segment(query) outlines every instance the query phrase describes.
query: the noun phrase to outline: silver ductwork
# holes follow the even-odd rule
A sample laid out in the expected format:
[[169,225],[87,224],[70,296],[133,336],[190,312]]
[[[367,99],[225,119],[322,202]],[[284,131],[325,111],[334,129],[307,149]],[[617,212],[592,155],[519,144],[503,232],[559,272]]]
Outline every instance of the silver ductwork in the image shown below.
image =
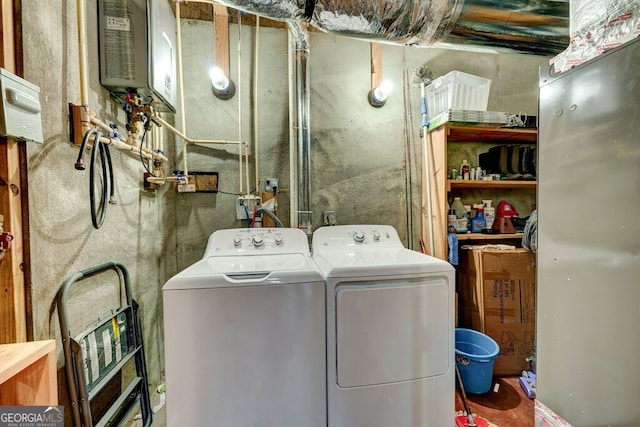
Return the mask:
[[280,21],[308,21],[314,26],[324,31],[337,35],[367,40],[407,45],[430,46],[439,42],[460,45],[475,45],[504,48],[520,52],[544,55],[554,55],[565,49],[568,44],[569,30],[569,0],[393,0],[389,1],[367,0],[220,0],[225,5]]
[[309,50],[309,36],[307,31],[298,21],[290,21],[288,25],[290,36],[290,95],[291,151],[292,155],[291,162],[292,177],[290,182],[297,182],[297,193],[292,193],[291,226],[311,231],[310,174],[311,161],[310,148],[311,135],[310,130],[310,78],[308,70]]

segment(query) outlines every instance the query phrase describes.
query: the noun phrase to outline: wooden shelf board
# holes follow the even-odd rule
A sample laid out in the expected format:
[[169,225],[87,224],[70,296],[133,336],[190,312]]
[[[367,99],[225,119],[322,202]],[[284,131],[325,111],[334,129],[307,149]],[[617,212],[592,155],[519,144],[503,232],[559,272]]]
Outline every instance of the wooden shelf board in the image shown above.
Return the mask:
[[465,234],[458,234],[458,240],[494,240],[515,239],[519,239],[523,238],[524,234],[523,233],[501,234],[494,234],[472,233]]
[[24,405],[47,406],[56,406],[58,402],[57,375],[56,370],[56,349],[54,339],[42,341],[26,342],[0,345],[0,406],[20,406]]
[[5,344],[0,345],[0,359],[2,362],[0,369],[0,384],[4,382],[41,358],[52,352],[55,352],[55,341],[51,340],[39,341],[21,343]]
[[451,191],[451,189],[460,189],[464,188],[469,189],[475,188],[482,189],[498,189],[521,188],[536,188],[537,184],[537,181],[492,181],[468,180],[447,180],[447,191]]
[[537,143],[537,129],[525,128],[510,128],[492,127],[484,125],[467,125],[445,124],[448,142],[487,142],[494,143],[498,142],[513,143]]

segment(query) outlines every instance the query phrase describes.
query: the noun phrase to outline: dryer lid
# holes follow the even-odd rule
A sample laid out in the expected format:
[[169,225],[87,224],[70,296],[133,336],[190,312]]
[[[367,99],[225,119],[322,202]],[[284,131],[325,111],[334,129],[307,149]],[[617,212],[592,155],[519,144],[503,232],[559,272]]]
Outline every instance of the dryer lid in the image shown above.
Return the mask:
[[394,227],[383,225],[346,225],[344,226],[323,227],[315,231],[313,238],[313,258],[326,277],[357,277],[374,275],[378,276],[440,273],[453,271],[453,267],[445,261],[407,249],[403,245]]

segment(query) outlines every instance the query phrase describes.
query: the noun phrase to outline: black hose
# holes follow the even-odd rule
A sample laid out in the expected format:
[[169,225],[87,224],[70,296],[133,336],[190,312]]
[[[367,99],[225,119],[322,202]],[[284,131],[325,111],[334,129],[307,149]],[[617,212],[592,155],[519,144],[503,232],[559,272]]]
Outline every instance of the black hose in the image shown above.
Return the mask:
[[75,165],[75,169],[80,170],[85,170],[86,167],[83,160],[84,154],[90,138],[96,131],[95,129],[91,129],[84,135],[79,152]]
[[[115,193],[115,182],[111,157],[109,147],[101,142],[102,130],[90,129],[84,136],[76,162],[74,166],[78,170],[85,170],[86,166],[83,159],[86,150],[91,137],[93,137],[93,146],[91,155],[89,176],[90,175],[89,189],[91,218],[93,227],[99,229],[103,225],[106,215],[107,203],[112,204],[116,204]],[[100,152],[100,160],[102,172],[102,197],[99,204],[96,206],[95,183],[95,162]]]
[[115,182],[113,170],[112,159],[110,154],[110,150],[108,145],[101,144],[105,150],[105,155],[107,162],[108,171],[109,179],[109,190],[110,188],[109,197],[109,204],[116,204],[115,193]]
[[[103,224],[106,216],[107,202],[109,195],[109,187],[111,187],[111,193],[113,197],[113,174],[110,154],[107,146],[101,142],[102,132],[98,129],[95,133],[90,165],[90,180],[89,184],[90,200],[90,206],[92,223],[94,228],[99,229]],[[98,155],[98,150],[100,153],[100,160],[102,172],[102,197],[98,204],[96,204],[95,187],[95,174],[96,162]]]

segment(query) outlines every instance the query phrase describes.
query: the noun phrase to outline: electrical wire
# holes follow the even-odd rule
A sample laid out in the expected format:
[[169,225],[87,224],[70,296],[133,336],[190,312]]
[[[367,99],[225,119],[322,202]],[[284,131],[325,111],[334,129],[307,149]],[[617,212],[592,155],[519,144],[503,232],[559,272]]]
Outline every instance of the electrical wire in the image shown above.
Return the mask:
[[251,228],[251,219],[249,213],[248,208],[246,204],[243,204],[246,216],[246,217],[248,228]]
[[142,147],[144,146],[144,142],[147,132],[147,126],[145,125],[141,139],[140,146],[140,160],[143,166],[147,173],[152,177],[156,177],[149,169],[142,155]]

